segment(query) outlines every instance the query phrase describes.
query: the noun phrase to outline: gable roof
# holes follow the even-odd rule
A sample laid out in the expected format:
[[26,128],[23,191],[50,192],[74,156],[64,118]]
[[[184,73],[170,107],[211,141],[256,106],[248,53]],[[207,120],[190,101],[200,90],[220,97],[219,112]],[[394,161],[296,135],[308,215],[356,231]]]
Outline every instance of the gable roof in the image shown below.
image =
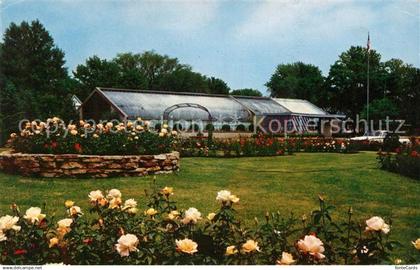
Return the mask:
[[[141,117],[148,120],[155,119],[160,119],[167,108],[183,103],[192,104],[196,104],[206,108],[214,119],[221,121],[252,121],[252,115],[296,115],[331,118],[340,117],[344,116],[333,115],[329,114],[315,105],[306,100],[263,97],[235,96],[227,95],[217,95],[201,93],[144,90],[122,89],[97,87],[85,101],[86,102],[94,93],[98,93],[109,102],[109,104],[122,113],[124,117],[131,118]],[[208,114],[206,111],[191,107],[184,107],[173,111],[171,114],[171,119],[196,120],[208,120]]]

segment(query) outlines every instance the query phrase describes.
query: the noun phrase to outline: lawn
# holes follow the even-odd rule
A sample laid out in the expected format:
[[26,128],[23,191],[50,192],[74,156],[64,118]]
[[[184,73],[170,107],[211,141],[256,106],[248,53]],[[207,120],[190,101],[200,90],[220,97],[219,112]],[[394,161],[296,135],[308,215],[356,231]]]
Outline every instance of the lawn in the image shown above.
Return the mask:
[[[419,256],[409,242],[420,237],[420,182],[378,169],[376,163],[374,152],[362,152],[357,154],[301,153],[290,156],[220,159],[214,158],[182,158],[181,169],[177,174],[157,176],[157,183],[161,186],[173,186],[175,190],[175,198],[181,208],[196,207],[205,215],[218,207],[215,201],[216,192],[222,189],[228,189],[241,198],[237,208],[240,216],[245,219],[247,224],[251,224],[256,216],[262,221],[265,211],[279,211],[287,216],[292,211],[299,216],[312,210],[318,205],[317,194],[323,194],[328,202],[337,206],[336,218],[344,218],[349,205],[353,207],[356,217],[363,220],[375,215],[392,218],[392,238],[399,240],[404,246],[398,253],[409,253]],[[41,206],[46,203],[46,214],[51,215],[64,216],[63,202],[67,199],[72,199],[85,210],[88,206],[88,193],[92,190],[117,188],[121,190],[125,199],[134,198],[141,203],[145,202],[144,190],[150,187],[152,177],[136,178],[88,179],[40,179],[0,174],[1,195],[0,200],[0,215],[8,212],[10,203],[15,202],[23,209],[32,206]]]

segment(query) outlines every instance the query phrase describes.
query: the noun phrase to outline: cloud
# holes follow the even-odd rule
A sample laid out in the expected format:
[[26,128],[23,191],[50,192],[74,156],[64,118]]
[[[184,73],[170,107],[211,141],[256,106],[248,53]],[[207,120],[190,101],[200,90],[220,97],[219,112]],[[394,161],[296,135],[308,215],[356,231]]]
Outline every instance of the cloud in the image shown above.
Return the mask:
[[259,6],[236,28],[236,37],[242,39],[261,39],[269,37],[278,41],[285,39],[295,38],[300,36],[305,38],[305,40],[316,38],[329,38],[347,34],[345,32],[364,27],[367,33],[368,26],[378,17],[370,5],[364,5],[360,2],[340,1],[332,1],[328,0],[322,1],[299,0],[293,1],[284,1],[268,1],[260,2]]

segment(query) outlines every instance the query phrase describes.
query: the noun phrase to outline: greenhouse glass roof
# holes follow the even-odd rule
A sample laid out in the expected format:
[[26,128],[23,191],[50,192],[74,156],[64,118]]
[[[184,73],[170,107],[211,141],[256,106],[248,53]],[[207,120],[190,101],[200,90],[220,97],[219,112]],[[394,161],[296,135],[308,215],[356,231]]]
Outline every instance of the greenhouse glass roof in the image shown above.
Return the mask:
[[[160,119],[163,115],[164,111],[168,108],[175,105],[187,103],[200,105],[206,108],[210,113],[212,117],[224,121],[230,121],[234,120],[243,121],[248,121],[252,119],[252,115],[246,108],[236,101],[228,96],[211,95],[191,93],[187,93],[164,92],[140,90],[120,90],[103,88],[99,88],[105,97],[109,99],[112,103],[120,108],[130,118],[142,117],[144,119]],[[208,120],[208,114],[206,111],[196,108],[187,107],[174,110],[170,115],[170,118],[176,120]]]
[[319,115],[327,115],[327,112],[318,107],[306,100],[298,99],[290,99],[278,98],[274,98],[275,101],[282,106],[292,113],[298,114]]

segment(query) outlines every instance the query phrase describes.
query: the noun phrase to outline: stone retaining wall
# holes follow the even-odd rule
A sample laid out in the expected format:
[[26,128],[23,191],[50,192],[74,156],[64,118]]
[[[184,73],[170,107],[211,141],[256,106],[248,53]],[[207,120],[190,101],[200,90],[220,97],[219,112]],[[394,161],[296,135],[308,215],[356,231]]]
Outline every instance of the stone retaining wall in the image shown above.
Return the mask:
[[85,155],[67,154],[58,155],[50,154],[33,154],[11,153],[0,153],[0,170],[6,172],[28,176],[53,177],[88,177],[101,178],[113,176],[142,176],[151,174],[170,173],[179,169],[179,152],[172,152],[170,153],[155,155],[138,155],[116,156]]

